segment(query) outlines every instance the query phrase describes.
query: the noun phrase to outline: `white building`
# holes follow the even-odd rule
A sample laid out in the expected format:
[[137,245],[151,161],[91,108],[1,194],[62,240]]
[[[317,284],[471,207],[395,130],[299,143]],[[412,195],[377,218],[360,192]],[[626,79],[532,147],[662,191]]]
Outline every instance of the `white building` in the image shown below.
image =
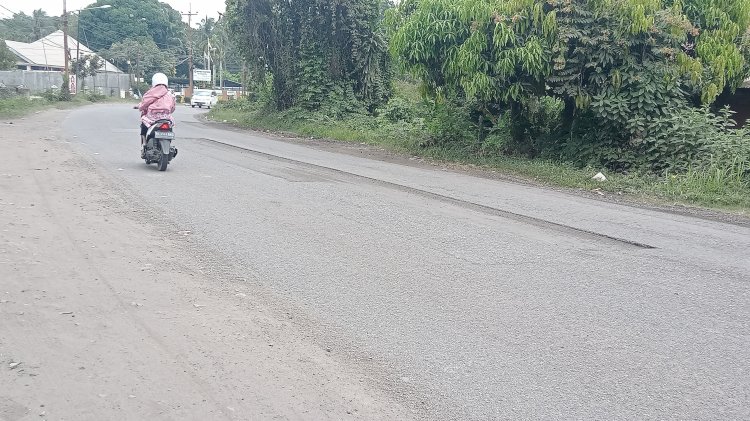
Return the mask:
[[[6,40],[5,42],[11,52],[17,56],[18,60],[17,64],[19,69],[24,70],[32,70],[63,71],[65,58],[64,53],[64,35],[62,31],[57,31],[41,39],[31,43],[26,43]],[[68,48],[71,58],[75,59],[78,56],[82,56],[93,53],[90,49],[76,40],[72,37],[68,35]],[[100,72],[117,73],[123,72],[110,62],[106,61]]]

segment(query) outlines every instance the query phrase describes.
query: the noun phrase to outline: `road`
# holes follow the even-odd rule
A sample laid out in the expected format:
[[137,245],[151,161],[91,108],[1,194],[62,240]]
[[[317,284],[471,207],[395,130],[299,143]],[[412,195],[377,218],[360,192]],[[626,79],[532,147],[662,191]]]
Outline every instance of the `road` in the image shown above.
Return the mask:
[[[139,379],[154,387],[170,379],[172,358],[198,366],[189,384],[203,384],[173,401],[218,401],[222,405],[201,407],[210,418],[219,413],[227,419],[409,418],[459,420],[514,419],[750,419],[750,227],[613,203],[396,158],[380,161],[364,147],[281,140],[204,123],[196,118],[201,111],[181,107],[176,114],[179,155],[164,174],[138,160],[136,115],[123,104],[82,108],[61,116],[63,148],[87,164],[73,171],[93,173],[106,211],[121,229],[110,238],[88,238],[96,248],[111,244],[130,249],[138,247],[125,221],[136,222],[156,248],[165,232],[176,249],[192,253],[176,275],[191,281],[160,286],[157,275],[132,287],[131,293],[174,310],[175,296],[204,296],[214,304],[183,311],[181,346],[162,319],[143,315],[155,305],[129,306],[140,316],[138,332],[123,331],[121,340],[151,330],[164,333],[162,349],[181,350],[163,356],[144,340],[141,344],[160,362],[158,370],[141,372]],[[270,360],[276,376],[263,375],[264,364],[255,365],[254,376],[265,378],[272,391],[256,391],[266,410],[253,412],[259,401],[239,402],[241,373],[232,373],[226,362],[257,361],[256,352]],[[222,322],[222,318],[243,320],[266,335],[212,337],[225,328],[238,336],[244,327]],[[314,365],[329,386],[319,390],[299,378]],[[137,265],[159,265],[159,253],[143,255]],[[159,417],[174,415],[177,405],[158,412],[136,412]],[[103,296],[120,294],[115,274]],[[231,343],[232,352],[216,351],[210,342]],[[279,341],[285,343],[285,358],[270,353]],[[208,333],[202,316],[208,311],[213,319]],[[120,271],[142,271],[121,262]],[[181,262],[186,256],[170,256],[165,262]],[[338,402],[357,402],[356,412]],[[210,367],[221,367],[219,378],[210,374]],[[237,305],[237,294],[253,306]],[[181,407],[188,419],[198,413]],[[126,403],[108,408],[129,411]],[[195,362],[199,350],[207,361]],[[58,219],[52,226],[70,222]]]

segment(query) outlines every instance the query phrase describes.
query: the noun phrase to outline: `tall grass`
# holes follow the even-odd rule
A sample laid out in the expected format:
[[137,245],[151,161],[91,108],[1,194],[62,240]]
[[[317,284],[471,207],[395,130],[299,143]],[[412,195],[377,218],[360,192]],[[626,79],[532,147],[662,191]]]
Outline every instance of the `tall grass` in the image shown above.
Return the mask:
[[41,98],[37,99],[30,99],[26,97],[13,97],[15,98],[0,99],[0,118],[10,118],[19,117],[35,111],[43,109],[51,105],[50,101]]
[[674,197],[690,203],[711,204],[729,207],[750,208],[750,161],[745,157],[736,156],[731,162],[713,162],[709,167],[703,168],[692,167],[685,173],[668,175],[662,189],[668,196]]
[[4,99],[0,99],[0,118],[18,118],[42,110],[52,108],[64,109],[101,102],[132,102],[132,100],[122,100],[118,98],[111,98],[100,95],[92,94],[80,94],[75,96],[69,101],[61,101],[52,97],[16,97]]

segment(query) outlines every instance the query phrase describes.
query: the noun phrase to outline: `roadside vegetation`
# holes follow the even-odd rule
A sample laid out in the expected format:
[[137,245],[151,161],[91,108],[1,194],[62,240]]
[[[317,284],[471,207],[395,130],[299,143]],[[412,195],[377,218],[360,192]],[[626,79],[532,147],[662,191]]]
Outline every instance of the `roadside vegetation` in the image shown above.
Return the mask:
[[95,94],[81,94],[73,96],[70,99],[64,100],[60,92],[49,91],[43,95],[31,97],[23,95],[19,96],[0,95],[0,118],[17,118],[47,109],[54,108],[63,109],[95,103],[102,102],[113,102],[120,101],[120,99],[114,99]]
[[[419,99],[416,85],[400,81],[397,85],[404,92],[412,92],[416,97],[397,96],[387,106],[376,114],[362,113],[331,113],[324,110],[315,112],[294,108],[279,112],[260,99],[242,99],[220,104],[208,114],[211,120],[250,129],[276,132],[303,137],[310,137],[368,144],[399,153],[446,165],[454,164],[470,168],[480,168],[531,182],[550,186],[585,190],[597,195],[602,194],[622,196],[668,205],[690,205],[729,210],[746,214],[750,208],[750,186],[740,173],[693,169],[680,173],[657,174],[649,171],[611,171],[602,166],[584,165],[548,158],[529,158],[525,156],[504,153],[499,142],[477,142],[469,124],[462,119],[451,122],[442,115],[433,115],[430,106]],[[434,144],[435,135],[444,134],[454,123],[465,127],[459,138],[444,144]],[[592,181],[592,176],[600,171],[606,172],[607,182]]]
[[[335,8],[326,2],[304,1],[290,3],[277,0],[231,0],[227,2],[228,24],[236,45],[240,46],[254,88],[248,97],[222,105],[211,113],[212,118],[252,128],[368,143],[440,161],[478,165],[552,185],[618,193],[669,202],[746,211],[750,208],[750,137],[746,129],[737,129],[731,112],[716,105],[718,98],[732,95],[750,74],[750,0],[549,0],[403,0],[397,5],[377,0],[344,0]],[[590,178],[601,170],[608,181],[596,182]]]

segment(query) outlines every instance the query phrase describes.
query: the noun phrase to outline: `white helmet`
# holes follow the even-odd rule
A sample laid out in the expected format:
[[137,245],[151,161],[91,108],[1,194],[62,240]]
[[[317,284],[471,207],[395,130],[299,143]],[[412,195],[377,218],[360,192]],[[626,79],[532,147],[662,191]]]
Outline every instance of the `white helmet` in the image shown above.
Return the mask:
[[168,86],[168,78],[165,74],[161,73],[157,73],[153,75],[152,80],[152,87],[154,87],[158,85],[161,85]]

